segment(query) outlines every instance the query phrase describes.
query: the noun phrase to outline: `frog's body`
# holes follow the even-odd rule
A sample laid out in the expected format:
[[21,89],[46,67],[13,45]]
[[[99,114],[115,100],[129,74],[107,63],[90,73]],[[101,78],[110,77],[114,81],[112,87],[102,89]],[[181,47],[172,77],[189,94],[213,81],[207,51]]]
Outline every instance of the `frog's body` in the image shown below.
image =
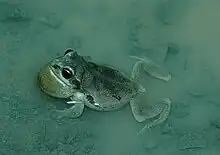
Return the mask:
[[153,103],[142,103],[138,100],[145,96],[145,89],[138,81],[139,70],[141,66],[151,75],[167,81],[170,79],[170,75],[166,72],[153,72],[161,68],[152,61],[148,59],[141,59],[135,65],[132,72],[132,76],[130,77],[126,75],[121,71],[111,66],[101,65],[93,62],[91,58],[80,56],[72,50],[68,49],[63,56],[55,59],[46,65],[41,71],[39,77],[39,84],[43,91],[54,97],[61,98],[69,98],[70,100],[67,104],[74,104],[71,108],[62,111],[58,111],[60,117],[65,116],[76,118],[82,115],[84,107],[85,106],[98,111],[111,111],[119,109],[129,103],[131,107],[134,117],[138,122],[142,122],[149,118],[160,117],[145,127],[150,127],[165,121],[168,115],[170,109],[171,103],[169,99],[165,99],[161,102],[152,104]]

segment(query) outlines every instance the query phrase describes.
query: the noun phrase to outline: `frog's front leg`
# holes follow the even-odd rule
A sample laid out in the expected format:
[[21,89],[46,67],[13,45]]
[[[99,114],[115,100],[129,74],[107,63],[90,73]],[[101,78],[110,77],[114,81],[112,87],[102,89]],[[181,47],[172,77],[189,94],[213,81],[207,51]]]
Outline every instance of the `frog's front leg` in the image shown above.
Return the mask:
[[57,110],[53,111],[53,116],[59,119],[60,118],[66,117],[67,118],[77,118],[81,116],[84,110],[84,94],[82,93],[76,92],[78,93],[75,93],[71,98],[70,96],[71,101],[68,101],[67,104],[71,104],[73,105],[69,108],[65,108],[64,110]]

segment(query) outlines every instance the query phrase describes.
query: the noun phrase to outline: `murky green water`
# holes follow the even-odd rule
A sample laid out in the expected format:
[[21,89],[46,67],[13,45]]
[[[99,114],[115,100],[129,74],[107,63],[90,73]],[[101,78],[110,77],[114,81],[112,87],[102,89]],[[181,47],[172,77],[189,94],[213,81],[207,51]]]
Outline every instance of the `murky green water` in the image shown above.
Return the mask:
[[[215,155],[219,154],[220,135],[219,68],[219,45],[220,31],[219,10],[220,2],[216,0],[135,0],[80,0],[40,0],[36,1],[26,0],[0,0],[0,62],[1,66],[0,87],[0,154],[5,155],[108,155],[143,155],[147,154],[156,155]],[[146,131],[140,136],[136,136],[146,123],[137,123],[134,119],[129,106],[116,112],[97,112],[87,108],[79,119],[54,119],[50,113],[55,109],[65,109],[64,103],[49,97],[40,91],[37,84],[37,76],[40,68],[46,63],[55,57],[63,54],[66,48],[76,48],[80,54],[91,56],[94,60],[113,65],[129,73],[135,61],[129,58],[128,55],[147,56],[170,71],[173,79],[168,83],[152,78],[143,73],[142,82],[151,96],[156,99],[170,97],[172,101],[172,107],[168,119],[162,124],[157,126],[150,131]]]

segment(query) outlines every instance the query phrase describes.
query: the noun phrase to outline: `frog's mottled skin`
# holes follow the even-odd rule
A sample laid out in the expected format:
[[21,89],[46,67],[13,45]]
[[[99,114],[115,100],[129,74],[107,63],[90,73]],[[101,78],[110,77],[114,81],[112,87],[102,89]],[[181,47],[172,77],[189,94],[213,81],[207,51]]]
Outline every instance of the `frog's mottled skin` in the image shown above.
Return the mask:
[[81,56],[76,52],[71,49],[67,49],[64,55],[53,60],[42,68],[39,75],[39,85],[43,91],[52,96],[58,98],[70,98],[68,104],[73,104],[71,108],[61,111],[57,111],[60,117],[66,116],[76,118],[82,115],[84,107],[85,106],[98,111],[111,111],[119,109],[129,103],[130,103],[131,109],[135,119],[139,122],[143,122],[147,119],[158,117],[154,121],[144,127],[144,128],[149,127],[148,128],[165,121],[166,120],[170,110],[171,102],[168,98],[156,103],[147,103],[144,99],[146,91],[142,85],[138,83],[139,74],[141,66],[151,75],[157,78],[167,81],[171,78],[170,74],[162,69],[161,67],[148,58],[142,59],[138,57],[132,57],[140,60],[133,66],[132,76],[127,76],[121,71],[111,66],[101,65],[92,61],[90,57]]

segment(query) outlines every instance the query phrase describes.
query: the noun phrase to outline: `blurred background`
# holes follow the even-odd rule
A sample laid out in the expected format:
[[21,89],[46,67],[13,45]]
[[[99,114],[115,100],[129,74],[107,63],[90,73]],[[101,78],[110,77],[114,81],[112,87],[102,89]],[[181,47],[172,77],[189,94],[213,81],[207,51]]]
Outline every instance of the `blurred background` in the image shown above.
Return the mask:
[[[219,58],[220,23],[219,14],[220,0],[122,0],[121,1],[111,0],[40,0],[36,1],[26,0],[0,0],[0,107],[0,155],[143,155],[147,154],[156,155],[219,155],[220,133],[220,94],[219,79],[220,75]],[[113,65],[130,73],[135,60],[130,59],[128,55],[147,56],[162,66],[168,69],[172,75],[172,80],[166,83],[143,74],[142,83],[147,88],[149,95],[157,99],[169,96],[172,100],[172,106],[170,114],[166,122],[146,132],[141,136],[137,136],[137,132],[146,124],[136,122],[133,117],[129,106],[118,111],[108,113],[98,112],[89,109],[85,109],[83,116],[77,119],[54,119],[51,115],[52,110],[65,108],[65,104],[42,93],[37,84],[37,76],[40,69],[46,63],[58,56],[63,55],[66,48],[74,48],[82,55],[91,56],[93,60]]]

